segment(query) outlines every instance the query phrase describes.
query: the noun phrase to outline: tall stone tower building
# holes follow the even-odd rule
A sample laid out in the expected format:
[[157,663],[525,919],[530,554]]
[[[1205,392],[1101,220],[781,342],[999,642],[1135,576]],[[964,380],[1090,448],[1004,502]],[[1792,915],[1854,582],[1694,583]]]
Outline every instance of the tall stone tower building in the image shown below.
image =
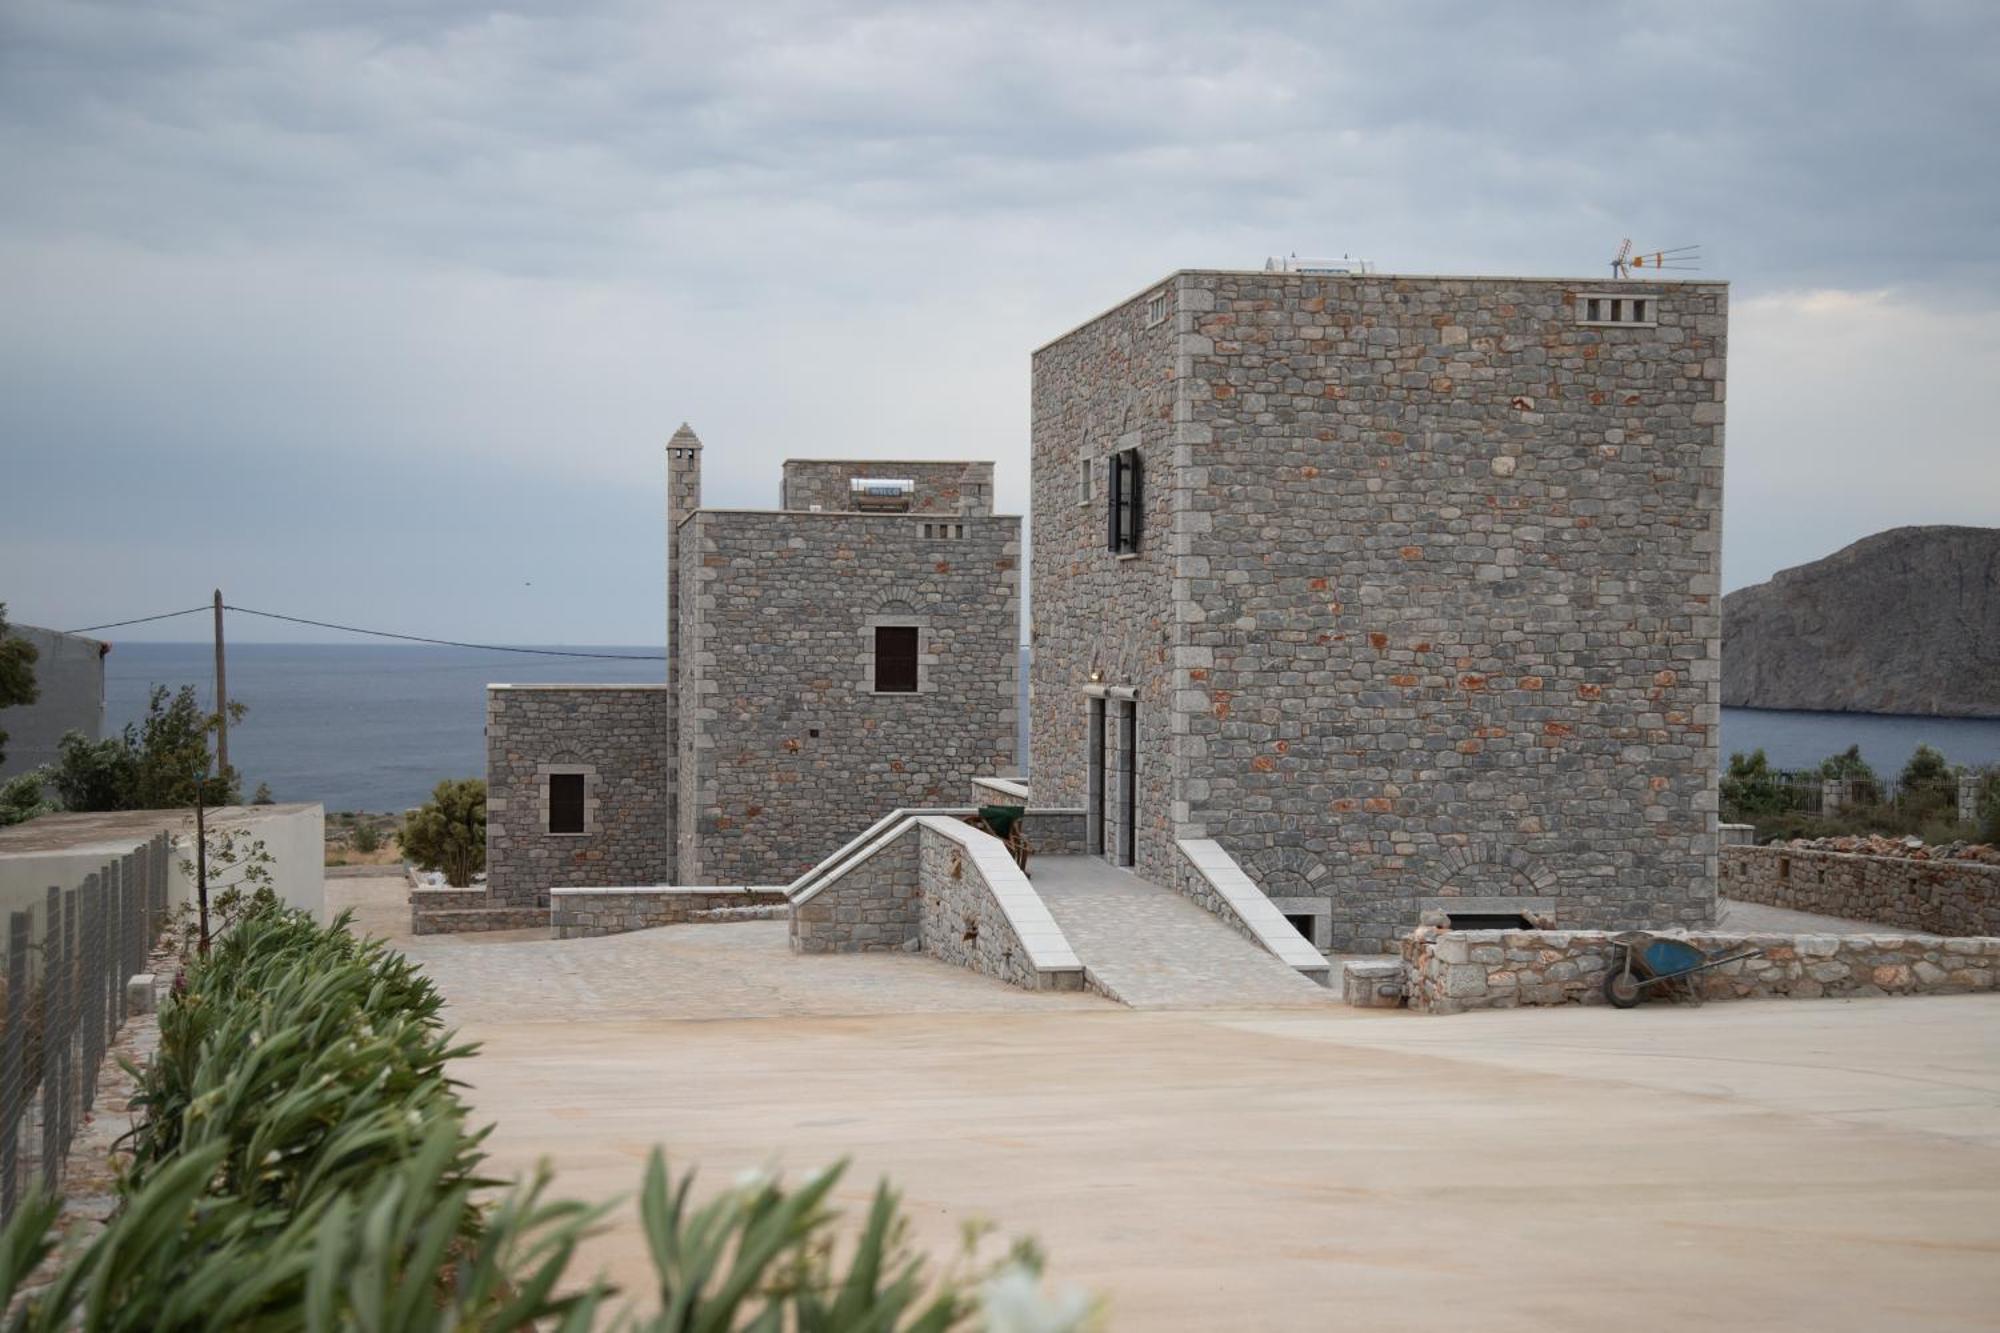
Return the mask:
[[792,460],[785,463],[778,510],[703,509],[700,438],[684,423],[667,442],[666,679],[633,685],[496,685],[488,687],[488,897],[497,908],[545,908],[551,887],[785,883],[890,809],[955,801],[973,779],[1011,767],[1016,747],[1021,519],[992,513],[993,464],[950,461]]
[[1715,896],[1721,500],[1727,304],[1725,284],[1181,271],[1039,350],[1033,360],[1032,778],[1037,805],[1087,805],[1093,850],[1163,884],[1183,876],[1181,840],[1216,839],[1322,949],[1383,950],[1427,908],[1496,921],[1527,915],[1566,927],[1701,925]]

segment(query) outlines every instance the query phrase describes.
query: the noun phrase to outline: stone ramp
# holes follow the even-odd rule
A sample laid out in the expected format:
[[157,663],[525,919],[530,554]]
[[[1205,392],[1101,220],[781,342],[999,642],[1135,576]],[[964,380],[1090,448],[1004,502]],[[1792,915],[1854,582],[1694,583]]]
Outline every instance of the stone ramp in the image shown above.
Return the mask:
[[1136,1009],[1323,1007],[1338,1004],[1338,995],[1307,978],[1187,898],[1090,856],[1037,856],[1030,865],[1032,883],[1082,963],[1092,987]]

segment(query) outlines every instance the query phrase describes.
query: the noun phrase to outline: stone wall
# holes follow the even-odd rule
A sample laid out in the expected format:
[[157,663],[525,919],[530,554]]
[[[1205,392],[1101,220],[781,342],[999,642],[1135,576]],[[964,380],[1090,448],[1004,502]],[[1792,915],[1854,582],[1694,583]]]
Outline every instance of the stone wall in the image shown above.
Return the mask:
[[[790,936],[793,949],[803,953],[914,951],[1029,989],[1075,990],[1084,987],[1083,970],[1039,899],[997,840],[951,820],[916,818],[885,837],[868,855],[793,905]],[[1020,918],[1031,921],[1036,936],[1032,947],[1015,925]]]
[[807,954],[897,951],[914,952],[921,946],[920,883],[917,840],[911,832],[894,837],[814,892],[809,900],[793,904],[788,938],[794,951]]
[[1734,846],[1723,849],[1721,892],[1731,899],[1951,936],[2000,936],[2000,865],[1944,860],[1922,861],[1770,846]]
[[947,460],[860,460],[790,459],[783,464],[780,509],[806,511],[817,505],[825,512],[854,510],[849,483],[857,477],[910,480],[915,484],[910,513],[984,515],[993,513],[994,463]]
[[[1802,936],[1696,932],[1685,938],[1710,954],[1761,948],[1763,955],[1700,974],[1704,999],[1853,997],[1991,991],[2000,975],[2000,938],[1963,939],[1913,935]],[[1408,935],[1402,943],[1410,1008],[1433,1013],[1538,1005],[1603,1003],[1603,977],[1623,956],[1607,932],[1440,931],[1426,926]]]
[[554,937],[562,939],[602,936],[689,922],[720,913],[737,913],[759,908],[782,908],[788,901],[782,890],[745,887],[660,886],[649,888],[565,888],[553,890],[550,923]]
[[[1014,517],[966,518],[963,538],[928,538],[920,516],[756,513],[711,510],[695,514],[682,527],[680,882],[767,884],[791,881],[888,810],[961,800],[973,776],[1011,766],[1015,743],[1021,521]],[[870,671],[874,623],[917,624],[923,637],[920,692],[877,694]]]
[[[1168,883],[1174,868],[1174,727],[1171,654],[1179,632],[1172,593],[1177,548],[1171,512],[1175,460],[1175,323],[1149,314],[1149,298],[1165,290],[1163,284],[1039,350],[1033,359],[1031,475],[1034,555],[1030,729],[1032,780],[1039,799],[1050,805],[1083,807],[1088,803],[1087,686],[1093,683],[1136,690],[1138,812],[1136,870],[1158,883]],[[1120,557],[1108,549],[1107,459],[1127,447],[1139,449],[1143,470],[1141,538],[1138,553]],[[1082,499],[1081,470],[1089,460],[1092,498]]]
[[[488,886],[491,907],[548,907],[550,888],[557,885],[652,884],[674,881],[674,811],[671,800],[670,695],[663,685],[492,686],[487,694]],[[550,768],[591,770],[585,782],[590,806],[586,834],[575,835],[548,833],[544,788]]]
[[[1618,285],[1655,303],[1641,327],[1584,325],[1576,299],[1600,282],[1185,272],[1040,351],[1035,358],[1035,784],[1044,799],[1071,804],[1085,786],[1082,684],[1099,667],[1107,684],[1138,685],[1143,729],[1141,872],[1166,883],[1168,837],[1219,840],[1272,898],[1325,900],[1336,950],[1389,950],[1428,904],[1544,911],[1576,927],[1702,925],[1712,920],[1716,847],[1720,518],[1727,291],[1720,283]],[[1077,459],[1132,439],[1146,452],[1147,544],[1135,562],[1105,552],[1103,504],[1078,505]]]

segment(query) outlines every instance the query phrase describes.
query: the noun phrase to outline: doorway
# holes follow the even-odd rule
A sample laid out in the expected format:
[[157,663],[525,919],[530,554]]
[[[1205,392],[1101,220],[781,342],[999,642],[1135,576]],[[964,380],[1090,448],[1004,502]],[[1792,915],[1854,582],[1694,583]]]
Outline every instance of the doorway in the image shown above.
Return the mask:
[[1088,775],[1086,818],[1086,849],[1088,854],[1101,856],[1120,867],[1136,864],[1137,788],[1136,740],[1137,736],[1137,701],[1093,696],[1088,699],[1087,737]]

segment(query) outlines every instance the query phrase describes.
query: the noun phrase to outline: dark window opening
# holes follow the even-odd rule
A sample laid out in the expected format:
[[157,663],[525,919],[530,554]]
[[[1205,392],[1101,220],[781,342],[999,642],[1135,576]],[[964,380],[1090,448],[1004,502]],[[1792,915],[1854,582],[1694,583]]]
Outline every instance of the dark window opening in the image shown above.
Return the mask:
[[1315,943],[1315,917],[1309,914],[1285,914],[1285,919],[1301,936],[1307,943]]
[[1135,554],[1140,548],[1143,502],[1143,470],[1140,452],[1136,448],[1119,451],[1108,458],[1108,512],[1109,520],[1108,547],[1115,554]]
[[1602,302],[1597,298],[1589,298],[1586,303],[1587,309],[1586,318],[1591,321],[1597,321],[1601,319],[1601,308]]
[[1453,913],[1448,913],[1450,928],[1456,930],[1526,930],[1534,927],[1523,915],[1515,913]]
[[578,834],[585,831],[585,778],[583,774],[551,774],[548,780],[549,832]]
[[918,692],[919,629],[913,626],[879,626],[875,632],[875,688],[877,692]]

